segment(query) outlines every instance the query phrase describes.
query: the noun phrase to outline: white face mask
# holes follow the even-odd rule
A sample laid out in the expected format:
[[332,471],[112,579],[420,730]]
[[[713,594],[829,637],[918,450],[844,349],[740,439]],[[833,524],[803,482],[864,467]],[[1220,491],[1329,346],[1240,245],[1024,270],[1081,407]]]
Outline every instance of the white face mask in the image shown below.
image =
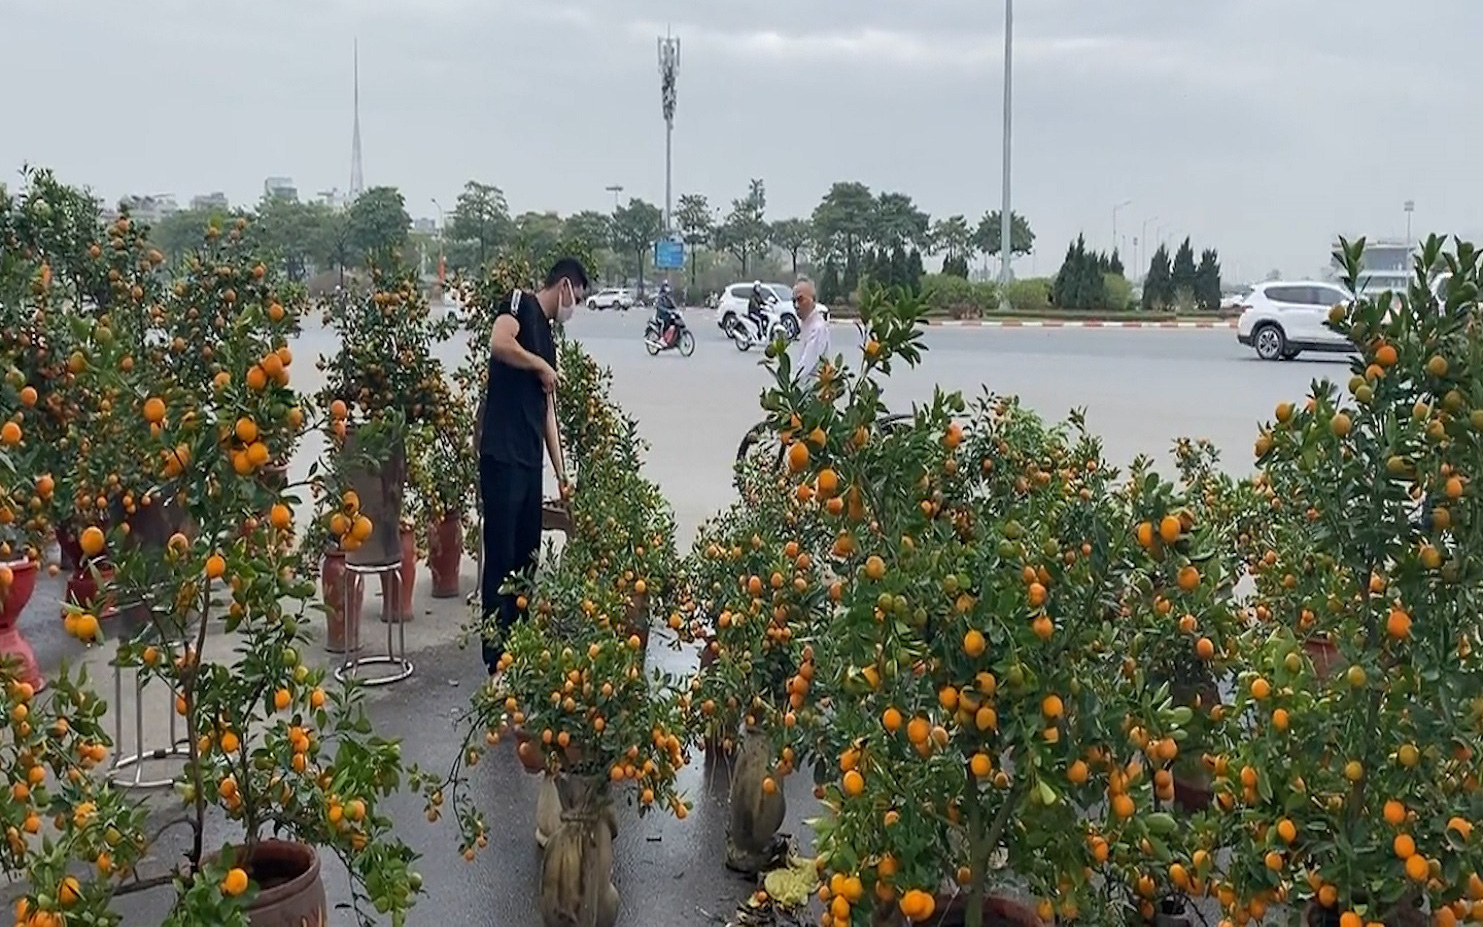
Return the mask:
[[576,301],[575,296],[569,281],[567,280],[566,293],[570,300],[569,302],[559,302],[556,315],[556,321],[563,324],[569,321],[574,314],[576,307]]

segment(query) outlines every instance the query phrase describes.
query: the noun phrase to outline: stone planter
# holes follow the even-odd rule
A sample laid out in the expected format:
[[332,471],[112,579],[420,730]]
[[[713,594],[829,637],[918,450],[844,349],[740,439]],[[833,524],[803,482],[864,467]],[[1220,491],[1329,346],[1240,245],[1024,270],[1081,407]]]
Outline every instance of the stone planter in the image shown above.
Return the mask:
[[[745,732],[731,779],[729,798],[730,811],[727,838],[726,866],[734,871],[754,875],[771,866],[786,849],[786,841],[777,834],[786,815],[786,800],[775,767],[775,758],[771,742],[760,727],[748,727]],[[764,789],[764,782],[771,777],[774,787],[770,794]]]
[[20,631],[19,620],[34,593],[39,571],[37,563],[27,558],[0,565],[0,569],[9,573],[8,583],[0,584],[0,657],[19,662],[17,677],[27,683],[36,691],[41,691],[46,685],[31,646]]
[[456,515],[450,514],[434,525],[429,532],[429,554],[428,565],[432,580],[431,595],[435,598],[456,598],[459,594],[461,559],[463,552],[462,520]]
[[560,925],[584,925],[588,927],[613,927],[617,920],[620,897],[612,881],[615,824],[607,776],[563,776],[556,778],[555,785],[561,808],[559,825],[544,849],[539,902],[542,921],[548,927]]
[[349,632],[354,628],[357,632],[353,637],[358,640],[358,629],[360,623],[364,590],[362,577],[346,571],[346,554],[341,551],[332,551],[325,554],[320,577],[323,602],[326,608],[326,650],[332,653],[347,653],[347,641],[353,638]]

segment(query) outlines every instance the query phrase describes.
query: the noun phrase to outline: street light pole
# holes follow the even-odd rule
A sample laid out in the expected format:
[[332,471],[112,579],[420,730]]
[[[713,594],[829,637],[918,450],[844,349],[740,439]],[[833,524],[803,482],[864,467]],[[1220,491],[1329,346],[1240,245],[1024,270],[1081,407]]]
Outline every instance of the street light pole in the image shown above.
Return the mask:
[[1012,109],[1012,49],[1013,27],[1013,0],[1005,0],[1005,34],[1003,104],[1003,167],[1000,241],[1001,255],[1000,280],[1000,308],[1006,311],[1011,308],[1008,296],[1010,274],[1012,218],[1011,195]]
[[620,207],[619,196],[624,190],[623,185],[614,185],[606,186],[605,190],[613,195],[614,199],[614,212],[616,213]]
[[1154,216],[1145,218],[1142,224],[1139,238],[1143,252],[1140,256],[1142,264],[1142,277],[1146,277],[1148,264],[1151,259],[1151,252],[1148,251],[1149,245],[1149,240],[1147,234],[1148,226],[1152,223],[1157,221],[1158,217]]
[[1409,258],[1412,246],[1412,216],[1415,206],[1414,200],[1406,200],[1403,204],[1403,209],[1406,216],[1406,239],[1405,239],[1407,254]]
[[445,284],[445,227],[446,223],[444,210],[436,198],[430,200],[438,211],[439,218],[438,227],[438,273],[440,291]]
[[1115,251],[1118,247],[1117,218],[1120,210],[1132,204],[1133,200],[1127,199],[1115,205],[1112,211],[1112,246]]
[[665,157],[665,193],[664,230],[667,237],[672,231],[672,208],[673,204],[672,185],[672,142],[676,101],[676,84],[680,61],[680,40],[676,36],[668,35],[658,39],[658,53],[661,82],[662,110],[666,126]]

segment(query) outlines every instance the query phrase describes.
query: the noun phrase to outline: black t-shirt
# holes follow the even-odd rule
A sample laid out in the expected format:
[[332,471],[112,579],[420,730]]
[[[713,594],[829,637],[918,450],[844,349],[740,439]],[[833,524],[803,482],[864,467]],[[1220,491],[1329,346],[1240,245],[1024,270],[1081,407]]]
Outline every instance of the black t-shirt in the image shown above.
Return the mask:
[[[480,453],[502,463],[540,468],[547,409],[547,396],[536,372],[510,366],[497,359],[491,351],[482,428]],[[513,315],[520,326],[516,340],[525,350],[542,358],[555,369],[556,351],[550,323],[533,293],[521,292],[517,307],[513,296],[500,304],[495,315]]]

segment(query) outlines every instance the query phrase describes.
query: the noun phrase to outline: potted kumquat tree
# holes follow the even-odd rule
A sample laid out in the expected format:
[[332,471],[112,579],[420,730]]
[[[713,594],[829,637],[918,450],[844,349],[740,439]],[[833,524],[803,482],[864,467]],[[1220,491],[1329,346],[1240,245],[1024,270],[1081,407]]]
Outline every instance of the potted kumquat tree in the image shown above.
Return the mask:
[[[1449,252],[1435,236],[1422,246],[1410,292],[1333,307],[1328,324],[1353,342],[1358,355],[1346,393],[1327,382],[1316,383],[1306,404],[1283,403],[1257,442],[1259,478],[1275,516],[1269,551],[1261,556],[1260,623],[1241,644],[1250,661],[1232,705],[1232,749],[1218,759],[1216,786],[1225,817],[1231,867],[1218,891],[1234,923],[1258,920],[1277,902],[1294,906],[1311,926],[1449,924],[1483,915],[1479,821],[1478,765],[1483,743],[1477,692],[1480,570],[1476,558],[1483,516],[1473,482],[1483,455],[1483,417],[1475,384],[1483,343],[1474,313],[1479,291],[1478,251],[1461,241]],[[1352,290],[1360,276],[1363,240],[1335,252]],[[1451,271],[1440,303],[1430,293],[1432,270]]]

